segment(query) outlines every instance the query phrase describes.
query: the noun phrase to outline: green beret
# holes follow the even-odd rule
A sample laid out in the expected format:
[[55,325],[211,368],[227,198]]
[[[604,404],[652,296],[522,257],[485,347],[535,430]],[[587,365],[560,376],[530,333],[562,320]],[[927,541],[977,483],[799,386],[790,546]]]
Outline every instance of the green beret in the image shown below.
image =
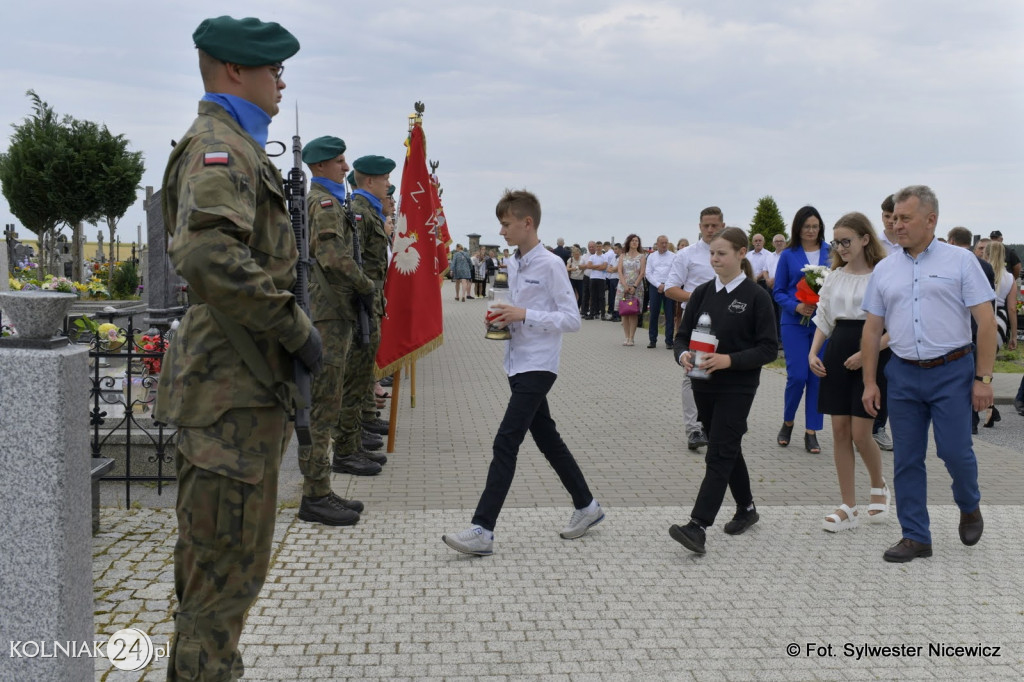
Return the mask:
[[380,176],[388,174],[396,167],[396,163],[392,160],[381,156],[371,155],[362,157],[353,162],[353,168],[361,174],[372,176]]
[[396,187],[392,184],[388,187],[387,196],[393,196],[396,190]]
[[351,171],[347,177],[348,184],[353,188],[357,188],[357,184],[355,178],[355,171]]
[[323,136],[315,139],[306,144],[302,151],[302,160],[307,164],[313,164],[333,159],[344,153],[346,149],[346,144],[342,139],[331,136]]
[[263,22],[255,18],[246,18],[239,20],[228,15],[204,20],[192,34],[195,46],[220,61],[246,66],[260,66],[280,63],[297,53],[299,49],[299,41],[290,33],[276,22]]

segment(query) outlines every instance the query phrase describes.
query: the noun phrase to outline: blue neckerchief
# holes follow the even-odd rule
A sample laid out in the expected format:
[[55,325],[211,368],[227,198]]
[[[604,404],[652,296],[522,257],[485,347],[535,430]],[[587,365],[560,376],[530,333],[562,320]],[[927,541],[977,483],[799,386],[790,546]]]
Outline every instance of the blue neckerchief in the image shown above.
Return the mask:
[[340,203],[344,204],[346,200],[345,184],[335,182],[326,178],[318,176],[312,177],[312,181],[321,185],[331,193]]
[[382,210],[382,202],[376,197],[362,189],[356,189],[353,193],[353,195],[359,195],[365,197],[371,205],[376,211],[381,220],[386,220]]
[[202,101],[208,101],[221,105],[243,130],[247,133],[258,143],[261,148],[265,148],[268,137],[268,130],[271,118],[268,114],[256,105],[240,97],[223,93],[207,93],[203,96]]

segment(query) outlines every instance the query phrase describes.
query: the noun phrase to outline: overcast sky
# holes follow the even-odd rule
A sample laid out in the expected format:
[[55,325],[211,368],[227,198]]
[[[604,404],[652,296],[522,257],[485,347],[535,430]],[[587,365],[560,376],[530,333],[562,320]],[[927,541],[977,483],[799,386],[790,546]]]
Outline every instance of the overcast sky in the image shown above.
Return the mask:
[[[202,93],[191,32],[213,12],[278,21],[297,36],[303,49],[286,64],[283,109],[272,125],[270,138],[291,142],[295,101],[299,102],[303,140],[330,133],[346,139],[349,159],[368,154],[388,155],[399,162],[392,181],[400,181],[407,119],[415,101],[424,100],[429,158],[440,161],[443,201],[454,241],[466,242],[466,233],[479,232],[486,242],[499,243],[493,207],[505,186],[537,192],[544,208],[540,237],[551,245],[559,235],[571,243],[638,232],[647,245],[659,234],[694,239],[701,207],[721,205],[727,224],[748,227],[759,196],[774,195],[787,222],[804,203],[818,207],[829,227],[846,211],[864,211],[880,229],[879,204],[886,195],[907,184],[928,183],[940,198],[939,233],[961,224],[985,235],[1000,228],[1008,242],[1024,243],[1024,224],[1017,199],[1024,184],[1024,4],[1018,0],[859,2],[735,0],[696,2],[533,1],[497,2],[450,0],[381,3],[132,1],[6,3],[0,65],[0,123],[18,123],[31,112],[25,91],[32,88],[59,113],[104,123],[146,155],[143,184],[159,187],[171,140],[183,136]],[[144,217],[140,200],[121,222],[122,241],[131,241]],[[19,223],[0,197],[0,223]],[[3,126],[0,149],[6,149],[10,129]]]

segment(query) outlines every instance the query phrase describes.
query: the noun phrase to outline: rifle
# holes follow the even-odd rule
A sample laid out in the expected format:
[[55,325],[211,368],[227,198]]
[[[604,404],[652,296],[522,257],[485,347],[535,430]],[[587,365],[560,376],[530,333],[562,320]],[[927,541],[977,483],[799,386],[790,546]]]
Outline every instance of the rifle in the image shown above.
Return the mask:
[[[363,269],[363,261],[359,236],[359,224],[356,220],[351,207],[351,195],[346,186],[346,198],[344,204],[344,208],[347,219],[353,230],[353,258],[359,267]],[[359,345],[364,348],[369,345],[371,329],[370,322],[370,310],[361,296],[357,298],[356,304],[358,309]]]
[[[306,179],[302,166],[302,145],[298,129],[298,109],[296,103],[296,133],[292,140],[294,165],[288,174],[284,189],[293,230],[299,254],[296,269],[296,277],[292,291],[300,308],[312,319],[308,289],[309,279],[309,234],[308,211],[306,200]],[[300,450],[309,450],[313,444],[310,427],[310,414],[312,379],[310,371],[300,360],[294,359],[294,377],[298,390],[299,398],[295,415],[295,430]]]

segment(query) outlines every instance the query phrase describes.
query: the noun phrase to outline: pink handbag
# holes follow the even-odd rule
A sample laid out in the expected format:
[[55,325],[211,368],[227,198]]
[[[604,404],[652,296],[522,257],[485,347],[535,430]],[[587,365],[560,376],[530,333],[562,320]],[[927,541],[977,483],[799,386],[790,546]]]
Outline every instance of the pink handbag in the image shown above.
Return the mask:
[[635,297],[629,297],[620,300],[618,310],[620,316],[632,316],[639,315],[639,300]]

